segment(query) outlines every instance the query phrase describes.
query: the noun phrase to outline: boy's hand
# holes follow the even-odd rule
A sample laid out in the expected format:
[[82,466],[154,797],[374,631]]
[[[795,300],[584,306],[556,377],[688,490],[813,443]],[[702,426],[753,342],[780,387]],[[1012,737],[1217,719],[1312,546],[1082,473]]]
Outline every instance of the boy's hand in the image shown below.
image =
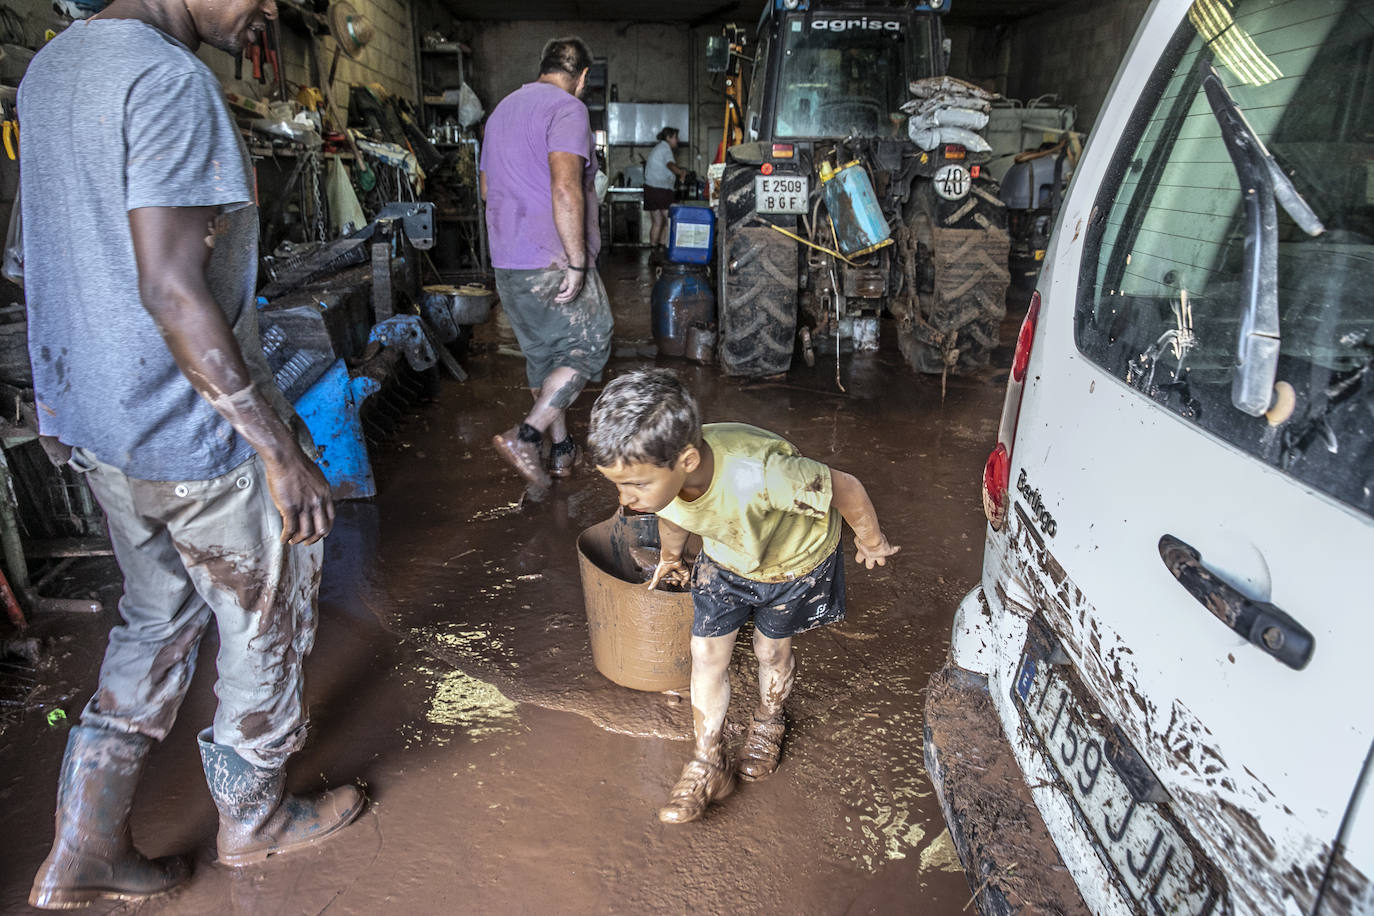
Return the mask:
[[680,557],[671,559],[660,559],[652,577],[647,587],[651,591],[657,588],[660,583],[679,586],[686,586],[689,578],[689,571]]
[[887,558],[897,553],[901,547],[890,545],[885,536],[879,532],[876,544],[865,544],[856,538],[855,542],[856,550],[855,562],[864,564],[866,568],[870,570],[876,566],[885,566]]

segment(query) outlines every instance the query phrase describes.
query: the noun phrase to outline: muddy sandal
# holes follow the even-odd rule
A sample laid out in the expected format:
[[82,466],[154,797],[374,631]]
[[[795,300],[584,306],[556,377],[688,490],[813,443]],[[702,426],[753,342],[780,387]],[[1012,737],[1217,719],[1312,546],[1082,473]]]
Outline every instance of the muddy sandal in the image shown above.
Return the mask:
[[658,811],[660,821],[671,824],[686,823],[699,819],[711,802],[725,798],[734,790],[736,782],[733,770],[723,756],[718,763],[695,757],[686,764],[667,804]]
[[756,781],[765,778],[775,772],[779,764],[782,740],[785,732],[785,717],[780,713],[773,717],[762,719],[755,713],[745,741],[740,751],[738,765],[739,777],[747,781]]

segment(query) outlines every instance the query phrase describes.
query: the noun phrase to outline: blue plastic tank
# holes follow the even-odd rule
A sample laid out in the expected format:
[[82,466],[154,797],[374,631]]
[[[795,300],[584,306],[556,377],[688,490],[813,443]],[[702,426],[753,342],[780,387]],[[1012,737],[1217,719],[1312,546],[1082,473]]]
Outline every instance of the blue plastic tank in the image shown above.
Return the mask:
[[667,263],[663,267],[651,293],[651,316],[652,334],[660,354],[675,357],[684,356],[688,329],[693,326],[712,327],[715,323],[715,296],[705,267],[693,264]]
[[833,170],[828,163],[823,163],[820,172],[827,212],[835,229],[840,251],[850,257],[863,255],[891,243],[891,231],[878,203],[870,176],[857,160]]
[[672,204],[669,209],[670,228],[667,255],[669,262],[704,265],[710,262],[714,248],[714,212],[704,204]]

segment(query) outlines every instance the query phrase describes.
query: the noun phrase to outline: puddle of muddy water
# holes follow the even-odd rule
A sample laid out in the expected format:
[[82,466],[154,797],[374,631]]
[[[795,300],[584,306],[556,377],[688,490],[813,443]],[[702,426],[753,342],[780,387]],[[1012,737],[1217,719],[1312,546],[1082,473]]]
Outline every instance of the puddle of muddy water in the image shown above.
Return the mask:
[[[422,691],[428,696],[422,720],[408,723],[405,728],[407,748],[422,744],[444,746],[455,740],[477,742],[496,736],[516,733],[520,728],[518,706],[490,683],[474,677],[458,669],[439,664],[421,664],[415,668]],[[413,680],[406,686],[416,686]]]

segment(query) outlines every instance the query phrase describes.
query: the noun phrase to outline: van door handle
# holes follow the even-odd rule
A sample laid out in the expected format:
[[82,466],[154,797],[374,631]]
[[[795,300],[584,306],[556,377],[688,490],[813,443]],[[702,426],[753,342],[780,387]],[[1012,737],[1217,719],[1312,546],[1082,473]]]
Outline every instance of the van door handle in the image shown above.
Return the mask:
[[1160,538],[1158,548],[1165,565],[1185,589],[1216,617],[1255,646],[1291,668],[1301,670],[1308,664],[1314,652],[1315,642],[1313,635],[1293,618],[1271,603],[1251,600],[1203,566],[1199,552],[1179,539],[1167,534]]

